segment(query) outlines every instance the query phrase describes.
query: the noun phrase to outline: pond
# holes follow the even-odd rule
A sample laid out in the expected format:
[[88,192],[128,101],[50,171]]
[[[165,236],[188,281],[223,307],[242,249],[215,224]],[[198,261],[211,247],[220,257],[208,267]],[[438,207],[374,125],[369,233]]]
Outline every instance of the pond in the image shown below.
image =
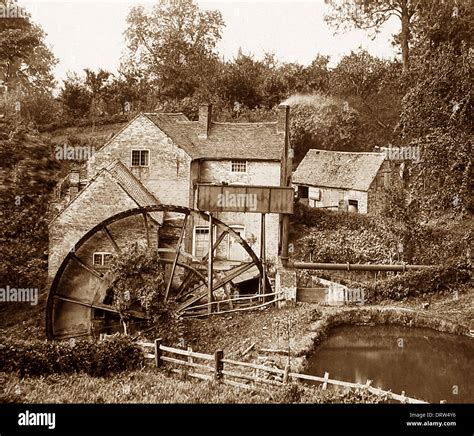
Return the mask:
[[449,403],[474,403],[474,339],[467,337],[447,334],[428,329],[400,327],[396,326],[376,325],[378,326],[343,326],[332,329],[327,340],[322,343],[308,358],[308,364],[305,373],[322,377],[327,370],[329,378],[366,384],[367,379],[373,380],[372,386],[398,393],[404,391],[407,396],[413,397],[436,403],[445,400]]

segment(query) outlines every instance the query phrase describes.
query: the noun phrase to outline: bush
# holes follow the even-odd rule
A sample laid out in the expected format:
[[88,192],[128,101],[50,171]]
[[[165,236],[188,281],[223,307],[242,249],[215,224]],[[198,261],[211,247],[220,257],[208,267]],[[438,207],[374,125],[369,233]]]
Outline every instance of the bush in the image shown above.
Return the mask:
[[44,376],[55,373],[86,373],[93,376],[105,376],[116,372],[140,367],[144,361],[143,352],[139,346],[133,343],[129,337],[117,337],[101,342],[80,341],[66,342],[21,341],[3,338],[0,341],[0,366],[4,372],[19,372],[20,377],[29,376]]
[[467,266],[461,265],[452,265],[420,270],[408,271],[402,274],[391,277],[385,280],[359,286],[365,291],[365,300],[368,302],[374,302],[389,298],[395,300],[401,300],[407,297],[421,295],[446,290],[452,285],[469,281],[471,275],[470,270]]

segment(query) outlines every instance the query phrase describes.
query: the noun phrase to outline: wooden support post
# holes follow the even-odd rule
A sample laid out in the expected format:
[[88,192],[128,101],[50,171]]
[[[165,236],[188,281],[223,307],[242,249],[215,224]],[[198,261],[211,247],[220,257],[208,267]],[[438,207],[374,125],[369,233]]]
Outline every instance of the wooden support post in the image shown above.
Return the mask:
[[155,363],[157,368],[160,368],[161,364],[161,351],[160,347],[162,343],[162,338],[159,338],[155,340]]
[[148,216],[146,212],[144,212],[142,216],[143,216],[144,222],[144,226],[146,234],[147,246],[150,250],[151,246],[151,242],[149,228]]
[[282,240],[281,249],[281,258],[283,266],[286,267],[288,263],[288,258],[289,260],[288,253],[289,231],[290,220],[288,214],[284,214],[282,220],[282,236],[281,242]]
[[[192,356],[188,356],[188,362],[190,363],[194,363],[194,360]],[[192,352],[193,350],[191,346],[188,346],[187,349],[188,352]]]
[[167,301],[174,276],[180,253],[181,252],[181,248],[185,233],[188,215],[185,215],[179,239],[177,245],[176,250],[175,257],[173,261],[172,267],[169,279],[167,285],[164,298],[166,302]]
[[223,363],[222,360],[224,357],[224,352],[221,350],[217,350],[214,355],[214,379],[218,381],[222,378]]
[[327,372],[325,372],[324,377],[324,381],[322,387],[323,390],[326,390],[327,388],[327,384],[328,384],[327,380],[329,379],[329,373]]
[[288,383],[290,368],[290,367],[289,363],[287,363],[284,370],[283,378],[283,382],[284,384]]
[[261,227],[260,250],[260,257],[262,264],[261,290],[261,294],[264,295],[266,292],[266,234],[265,215],[263,212],[261,215]]
[[209,240],[208,263],[208,314],[211,314],[213,310],[212,301],[213,303],[213,262],[214,258],[213,253],[213,223],[212,216],[213,215],[209,214]]

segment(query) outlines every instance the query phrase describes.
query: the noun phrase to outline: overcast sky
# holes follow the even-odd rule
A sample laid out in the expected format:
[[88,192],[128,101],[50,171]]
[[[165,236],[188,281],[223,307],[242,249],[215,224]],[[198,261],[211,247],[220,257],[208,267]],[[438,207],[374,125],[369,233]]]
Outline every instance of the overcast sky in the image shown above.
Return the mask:
[[[233,59],[241,46],[245,53],[251,53],[259,59],[266,52],[274,52],[281,61],[295,61],[307,65],[319,53],[331,56],[331,64],[334,65],[342,55],[362,46],[374,55],[392,58],[397,54],[390,42],[392,34],[397,31],[398,22],[394,18],[373,41],[362,31],[354,31],[334,36],[334,31],[326,25],[323,18],[326,7],[323,0],[293,1],[258,1],[198,0],[200,8],[220,10],[226,25],[218,47],[219,53],[227,59]],[[65,78],[68,71],[82,72],[84,68],[103,68],[113,72],[117,70],[124,45],[123,33],[126,26],[126,16],[131,6],[141,3],[151,5],[151,1],[104,0],[100,1],[84,0],[18,0],[32,15],[34,21],[40,24],[47,34],[47,41],[59,61],[54,74],[58,80]]]

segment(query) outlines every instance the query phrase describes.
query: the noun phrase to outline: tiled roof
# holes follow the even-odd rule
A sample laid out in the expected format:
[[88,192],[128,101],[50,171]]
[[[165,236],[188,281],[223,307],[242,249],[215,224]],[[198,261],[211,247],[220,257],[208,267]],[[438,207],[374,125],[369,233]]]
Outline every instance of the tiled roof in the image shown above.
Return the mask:
[[276,122],[244,123],[220,123],[212,122],[209,133],[207,138],[199,138],[199,123],[195,121],[182,121],[181,117],[176,117],[172,114],[144,114],[151,120],[180,147],[184,149],[193,159],[238,159],[261,160],[271,160],[280,161],[284,144],[284,133],[276,133]]
[[[159,204],[158,200],[133,174],[121,161],[117,160],[109,165],[106,169],[113,177],[121,187],[140,207],[155,205]],[[154,220],[160,223],[163,221],[163,212],[152,212],[150,214]]]
[[311,149],[306,155],[293,175],[293,183],[321,187],[326,187],[367,191],[377,174],[385,159],[385,153],[342,152],[334,151],[319,150]]

